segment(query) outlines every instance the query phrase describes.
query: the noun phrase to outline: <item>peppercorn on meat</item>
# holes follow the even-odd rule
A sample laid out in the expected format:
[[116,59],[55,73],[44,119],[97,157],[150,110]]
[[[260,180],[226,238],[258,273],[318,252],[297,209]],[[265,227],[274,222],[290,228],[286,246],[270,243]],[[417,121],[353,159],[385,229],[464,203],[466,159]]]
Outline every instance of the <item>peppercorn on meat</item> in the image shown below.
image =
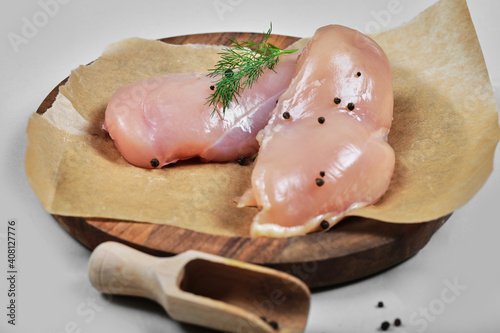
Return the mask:
[[268,125],[258,135],[261,145],[252,176],[252,186],[239,201],[240,206],[256,205],[262,208],[254,218],[251,228],[251,236],[287,237],[327,229],[343,218],[348,211],[371,204],[378,200],[388,188],[394,168],[395,160],[394,152],[387,142],[387,135],[391,126],[393,109],[393,94],[391,73],[388,59],[380,47],[371,39],[359,32],[342,26],[332,25],[318,29],[298,59],[296,73],[289,87],[282,95]]
[[255,84],[241,93],[237,101],[232,101],[223,118],[212,114],[213,106],[208,105],[207,98],[214,89],[213,80],[202,73],[170,74],[133,83],[122,88],[113,94],[106,109],[104,127],[109,133],[123,157],[130,163],[143,168],[158,168],[177,161],[198,157],[205,161],[214,161],[219,162],[235,160],[240,156],[252,156],[258,151],[259,145],[255,137],[267,123],[279,97],[288,86],[295,70],[297,54],[282,55],[274,70],[266,70]]

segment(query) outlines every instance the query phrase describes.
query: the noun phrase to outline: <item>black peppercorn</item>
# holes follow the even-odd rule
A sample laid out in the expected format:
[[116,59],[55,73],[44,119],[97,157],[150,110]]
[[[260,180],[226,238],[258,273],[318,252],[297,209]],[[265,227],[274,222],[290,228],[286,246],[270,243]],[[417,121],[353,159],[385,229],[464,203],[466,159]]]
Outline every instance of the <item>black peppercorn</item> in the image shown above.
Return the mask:
[[226,76],[228,76],[233,75],[233,71],[230,69],[226,69],[228,70],[224,70],[226,71],[224,72]]
[[155,158],[151,160],[150,163],[153,168],[155,168],[159,166],[159,164],[160,164],[158,159]]
[[361,76],[361,72],[358,71],[356,74],[357,77],[360,77]]
[[267,323],[275,330],[279,329],[277,328],[279,327],[277,322],[273,320],[272,320]]
[[321,177],[324,177],[325,175],[325,171],[320,171],[320,173],[319,173]]
[[272,320],[268,322],[266,318],[267,317],[261,316],[260,315],[260,319],[264,321],[269,325],[275,330],[277,330],[279,326],[278,327],[278,323],[276,321]]
[[211,89],[213,91],[215,88],[214,84],[213,86],[212,84],[210,87],[210,91]]
[[384,331],[388,330],[390,326],[390,323],[386,321],[384,321],[381,325],[381,330]]
[[402,319],[396,318],[394,322],[394,325],[397,326],[401,326],[402,323],[401,320]]
[[353,109],[354,111],[355,105],[352,103],[348,103],[348,106],[347,104],[348,109],[352,111]]
[[324,185],[324,180],[320,178],[316,178],[316,179],[315,181],[317,186],[321,186]]
[[290,113],[286,111],[287,112],[284,112],[282,116],[283,116],[284,119],[289,119],[290,117]]
[[322,124],[325,122],[325,118],[323,117],[319,117],[318,120],[319,123]]
[[384,303],[381,301],[379,301],[377,305],[378,308],[380,308],[384,307]]
[[237,161],[239,165],[244,165],[246,160],[245,156],[241,155],[237,158]]
[[320,227],[324,230],[328,229],[330,225],[328,221],[324,220],[320,223]]
[[334,103],[336,104],[340,104],[341,103],[341,99],[337,97],[334,98]]

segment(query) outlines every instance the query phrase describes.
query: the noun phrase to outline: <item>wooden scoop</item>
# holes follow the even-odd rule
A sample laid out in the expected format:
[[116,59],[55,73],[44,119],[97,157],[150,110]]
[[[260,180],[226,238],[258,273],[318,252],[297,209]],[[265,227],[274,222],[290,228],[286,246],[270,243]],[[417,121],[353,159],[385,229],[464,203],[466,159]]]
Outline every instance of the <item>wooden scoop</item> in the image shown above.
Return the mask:
[[267,268],[197,251],[191,250],[169,258],[159,258],[143,253],[117,242],[105,242],[96,247],[89,260],[89,278],[94,287],[104,293],[146,297],[160,303],[172,319],[223,331],[243,333],[303,332],[308,316],[310,301],[310,291],[302,281],[286,273]]

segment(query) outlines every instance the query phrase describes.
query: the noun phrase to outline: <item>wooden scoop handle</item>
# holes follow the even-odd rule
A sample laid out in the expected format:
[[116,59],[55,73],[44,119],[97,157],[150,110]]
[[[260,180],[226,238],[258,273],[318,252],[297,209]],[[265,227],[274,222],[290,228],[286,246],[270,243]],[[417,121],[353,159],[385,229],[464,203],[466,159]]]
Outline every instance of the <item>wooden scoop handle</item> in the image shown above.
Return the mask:
[[93,286],[102,293],[146,297],[161,303],[161,298],[163,294],[161,287],[156,276],[154,267],[163,261],[162,259],[146,254],[119,243],[115,242],[105,242],[96,247],[91,256],[89,262],[89,278]]
[[[276,331],[271,324],[261,318],[263,309],[275,320],[280,322],[280,333],[301,333],[306,323],[309,307],[310,292],[307,287],[299,280],[282,272],[205,253],[190,250],[169,258],[159,258],[143,253],[117,242],[105,242],[96,247],[89,260],[89,279],[95,288],[104,293],[146,297],[160,304],[172,319],[228,332],[272,333]],[[283,301],[276,308],[271,301],[275,290],[280,291]],[[271,310],[261,305],[270,303],[273,305]]]

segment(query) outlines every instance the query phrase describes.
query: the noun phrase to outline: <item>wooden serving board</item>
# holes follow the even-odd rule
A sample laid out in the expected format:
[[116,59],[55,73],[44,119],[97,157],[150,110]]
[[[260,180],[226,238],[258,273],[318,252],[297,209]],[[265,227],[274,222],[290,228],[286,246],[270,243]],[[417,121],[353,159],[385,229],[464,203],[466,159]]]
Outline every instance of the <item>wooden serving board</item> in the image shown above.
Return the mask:
[[[334,285],[348,282],[375,274],[402,262],[415,254],[426,245],[430,238],[446,221],[450,215],[429,222],[413,224],[400,224],[386,223],[365,218],[351,217],[339,223],[327,232],[288,238],[264,238],[232,237],[198,232],[178,227],[148,223],[54,215],[57,222],[69,233],[88,248],[92,249],[102,242],[112,240],[121,242],[154,255],[167,256],[194,249],[244,261],[263,265],[294,274],[312,288]],[[207,44],[230,45],[229,39],[261,41],[262,35],[251,33],[210,33],[174,37],[162,39],[163,42],[177,44],[198,43]],[[67,77],[43,101],[37,112],[43,114],[53,103],[58,93],[60,86],[67,82]],[[286,47],[299,38],[274,34],[270,42],[282,48]]]

